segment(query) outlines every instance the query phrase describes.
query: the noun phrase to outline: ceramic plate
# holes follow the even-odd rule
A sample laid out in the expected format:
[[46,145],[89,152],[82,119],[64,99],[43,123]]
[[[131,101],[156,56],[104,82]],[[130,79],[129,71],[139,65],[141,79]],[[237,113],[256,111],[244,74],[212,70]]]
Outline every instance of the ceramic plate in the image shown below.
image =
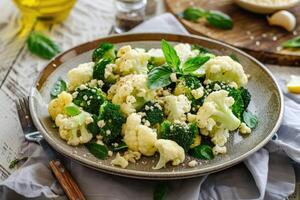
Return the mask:
[[[122,176],[144,179],[179,179],[199,176],[224,169],[236,164],[258,150],[269,141],[274,133],[279,127],[283,113],[283,98],[277,83],[269,71],[260,63],[252,57],[241,51],[225,44],[209,39],[197,36],[191,36],[157,33],[143,33],[139,34],[128,34],[105,37],[100,39],[77,46],[61,54],[55,58],[43,69],[31,91],[30,98],[30,107],[32,116],[35,124],[45,138],[53,148],[65,155],[89,167],[105,172]],[[83,63],[91,61],[91,56],[93,49],[95,49],[99,43],[104,41],[113,43],[118,47],[125,45],[147,49],[152,48],[160,48],[160,39],[165,39],[173,44],[182,43],[199,44],[211,50],[218,55],[229,55],[234,54],[244,67],[245,71],[251,76],[248,87],[252,95],[252,101],[248,109],[258,116],[259,122],[258,126],[249,136],[244,137],[237,133],[230,134],[230,138],[227,145],[228,153],[222,156],[218,156],[214,159],[210,161],[203,161],[199,160],[199,165],[193,168],[187,166],[187,163],[193,158],[187,158],[184,164],[174,167],[170,165],[163,169],[159,170],[153,170],[152,168],[158,160],[158,154],[153,158],[144,157],[135,164],[131,164],[125,169],[112,166],[110,163],[114,156],[105,160],[99,160],[89,153],[85,147],[72,147],[67,145],[59,136],[57,130],[52,128],[52,122],[47,111],[47,105],[50,100],[50,91],[53,85],[60,77],[66,80],[67,71]]]

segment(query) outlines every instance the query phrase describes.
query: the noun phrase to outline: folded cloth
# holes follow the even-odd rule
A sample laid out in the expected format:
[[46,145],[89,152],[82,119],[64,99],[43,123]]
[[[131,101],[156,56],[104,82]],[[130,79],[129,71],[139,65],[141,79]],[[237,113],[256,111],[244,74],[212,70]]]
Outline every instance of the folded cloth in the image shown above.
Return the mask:
[[[206,176],[184,180],[168,181],[169,189],[167,195],[167,199],[211,200],[220,199],[228,200],[229,199],[257,199],[275,200],[284,199],[294,191],[295,187],[295,175],[291,159],[300,163],[300,97],[286,92],[282,80],[277,80],[281,83],[285,96],[285,111],[282,125],[278,131],[278,136],[274,137],[266,146],[247,158],[244,162],[223,171]],[[153,189],[157,182],[153,181],[146,181],[124,178],[103,173],[87,168],[69,159],[65,158],[65,162],[66,166],[70,171],[89,200],[113,200],[152,199]],[[50,198],[56,197],[64,193],[63,192],[51,174],[48,168],[46,157],[39,146],[34,144],[27,144],[23,149],[23,153],[31,155],[26,163],[6,180],[2,184],[27,197],[35,197],[42,194]],[[181,24],[170,14],[164,14],[154,18],[135,28],[132,32],[147,32],[155,31],[188,34]]]

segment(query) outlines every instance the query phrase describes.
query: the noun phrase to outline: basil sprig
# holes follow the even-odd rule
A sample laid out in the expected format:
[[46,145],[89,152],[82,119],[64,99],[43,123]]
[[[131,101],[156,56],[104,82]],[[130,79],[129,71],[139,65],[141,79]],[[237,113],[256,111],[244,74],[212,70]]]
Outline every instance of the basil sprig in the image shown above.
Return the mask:
[[286,48],[300,48],[300,36],[298,36],[296,37],[291,39],[283,43],[282,46]]
[[233,25],[233,22],[230,16],[222,12],[213,10],[209,11],[199,8],[191,7],[189,7],[185,9],[181,16],[185,19],[191,21],[195,22],[204,17],[209,24],[217,28],[222,29],[232,29]]
[[148,85],[149,89],[155,89],[167,86],[168,85],[172,82],[170,78],[170,76],[173,72],[172,68],[171,68],[168,66],[159,66],[161,67],[156,67],[151,70],[148,75]]
[[30,52],[42,58],[46,59],[50,59],[52,58],[60,52],[60,49],[58,45],[56,44],[50,39],[41,33],[37,32],[32,32],[29,36],[27,40],[27,45]]
[[243,120],[242,120],[248,127],[252,129],[256,127],[258,123],[258,121],[257,117],[250,112],[248,111],[244,111],[243,116]]
[[85,145],[87,149],[88,149],[90,153],[94,155],[96,158],[100,159],[104,159],[108,156],[108,152],[107,148],[103,145],[102,145],[95,143],[88,143],[86,144]]
[[205,57],[197,56],[199,57],[195,57],[188,60],[183,64],[182,70],[184,74],[185,74],[191,73],[203,66],[203,64],[204,64],[211,58],[208,56],[203,56]]
[[201,144],[203,145],[199,145],[191,149],[190,148],[189,154],[194,157],[197,158],[207,160],[212,160],[214,157],[212,150],[212,149],[209,145],[205,145]]
[[59,78],[54,85],[50,93],[50,95],[52,99],[56,98],[60,93],[67,90],[67,85],[65,81],[60,78]]
[[149,89],[155,89],[167,86],[172,83],[172,81],[170,77],[172,73],[176,73],[177,75],[188,74],[193,74],[193,72],[199,69],[205,63],[210,59],[212,54],[210,55],[206,54],[200,55],[196,57],[188,59],[181,67],[181,62],[179,56],[178,56],[176,51],[167,41],[163,40],[162,39],[161,44],[163,53],[166,60],[166,64],[158,67],[153,67],[148,74],[148,85]]
[[177,71],[179,71],[180,61],[179,55],[178,57],[176,50],[167,42],[168,41],[162,40],[161,43],[162,50],[165,58],[168,65],[169,66],[173,68]]

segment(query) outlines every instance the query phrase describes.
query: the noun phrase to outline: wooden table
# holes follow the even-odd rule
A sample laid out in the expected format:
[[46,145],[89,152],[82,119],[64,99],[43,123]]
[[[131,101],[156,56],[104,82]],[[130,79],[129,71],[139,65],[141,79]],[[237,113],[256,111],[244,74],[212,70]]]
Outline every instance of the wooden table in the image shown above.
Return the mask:
[[[26,37],[16,37],[20,28],[18,9],[16,9],[11,0],[0,0],[1,13],[0,18],[0,109],[0,148],[0,163],[0,167],[8,168],[7,162],[3,162],[3,159],[11,160],[14,159],[16,152],[13,147],[19,146],[23,136],[21,130],[17,116],[14,101],[17,97],[27,96],[35,78],[47,62],[29,53],[25,44]],[[112,0],[99,0],[95,1],[83,0],[78,0],[68,19],[62,24],[54,25],[49,28],[47,34],[54,40],[65,50],[78,44],[92,40],[108,34],[109,31],[114,21],[114,6]],[[278,78],[286,80],[290,74],[300,75],[300,68],[269,65],[267,66]],[[157,14],[164,12],[163,3],[159,0],[159,7]],[[2,174],[3,178],[10,174],[12,170],[7,170],[6,174]]]

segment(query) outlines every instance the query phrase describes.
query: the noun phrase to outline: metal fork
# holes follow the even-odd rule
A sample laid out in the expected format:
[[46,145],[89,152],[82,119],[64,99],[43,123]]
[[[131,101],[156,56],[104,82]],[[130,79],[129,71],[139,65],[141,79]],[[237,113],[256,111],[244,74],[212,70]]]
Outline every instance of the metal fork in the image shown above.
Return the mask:
[[59,160],[56,153],[49,145],[36,128],[33,123],[30,113],[29,109],[28,98],[21,98],[15,102],[19,118],[24,135],[26,140],[40,144],[48,156],[50,161],[49,160],[49,165],[52,171],[64,190],[66,194],[70,200],[86,200],[75,181]]

